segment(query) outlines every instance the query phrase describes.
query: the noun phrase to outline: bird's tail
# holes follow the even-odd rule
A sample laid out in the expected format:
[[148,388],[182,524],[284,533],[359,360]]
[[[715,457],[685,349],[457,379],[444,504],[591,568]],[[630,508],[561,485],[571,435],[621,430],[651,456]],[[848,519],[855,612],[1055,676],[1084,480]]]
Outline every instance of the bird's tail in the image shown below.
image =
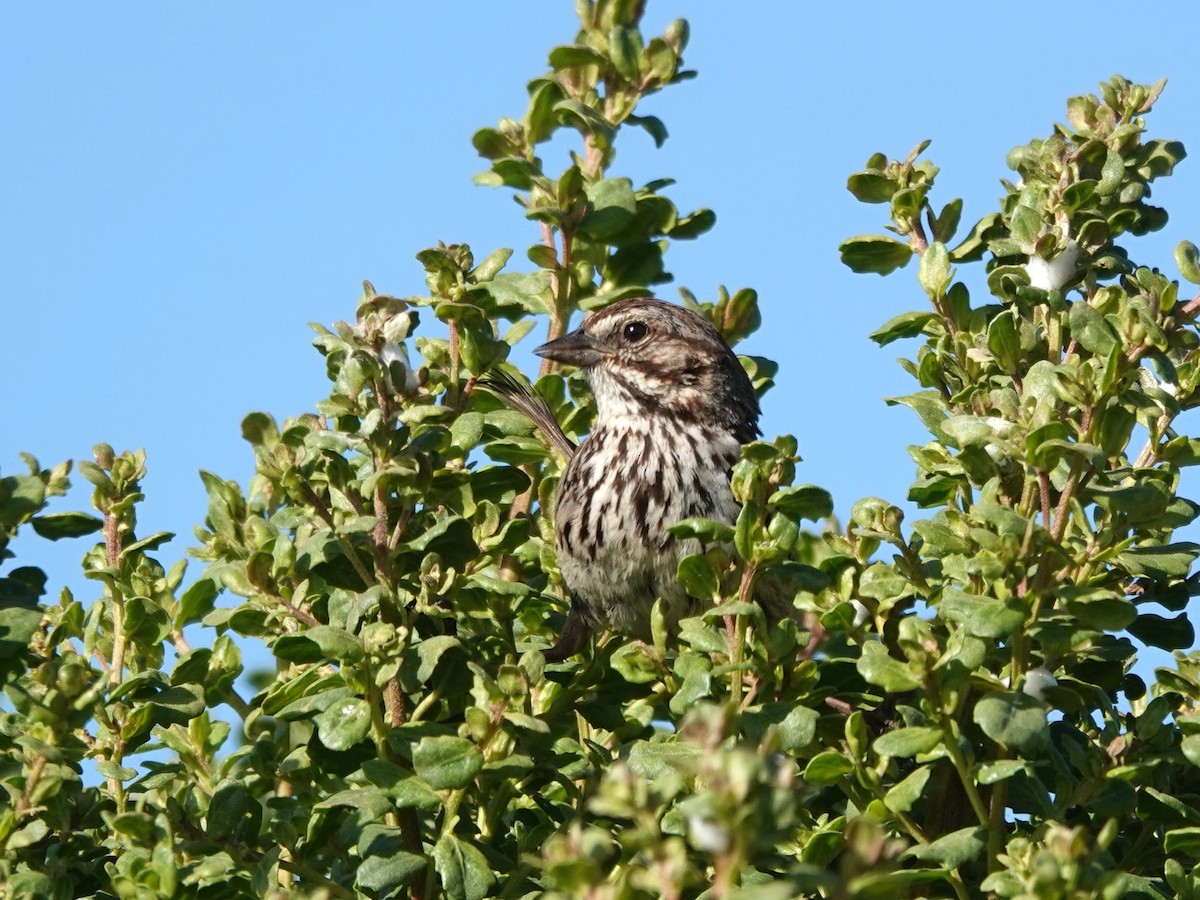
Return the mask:
[[563,431],[546,401],[527,384],[519,381],[506,371],[494,370],[478,380],[476,384],[496,393],[507,405],[528,417],[533,422],[549,445],[568,461],[573,455],[577,447]]

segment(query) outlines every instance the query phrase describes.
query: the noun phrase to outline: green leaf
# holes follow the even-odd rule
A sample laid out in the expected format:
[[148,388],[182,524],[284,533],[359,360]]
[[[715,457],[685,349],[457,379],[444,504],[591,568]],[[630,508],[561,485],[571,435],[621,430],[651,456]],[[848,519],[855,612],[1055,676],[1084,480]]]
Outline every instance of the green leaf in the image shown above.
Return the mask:
[[998,417],[963,414],[952,416],[940,425],[941,432],[957,447],[980,446],[1003,442],[1016,435],[1017,429],[1014,424]]
[[913,254],[911,248],[906,244],[891,238],[882,236],[861,236],[845,240],[839,247],[841,262],[856,273],[875,273],[886,275],[908,264]]
[[[663,673],[661,664],[650,648],[643,644],[636,642],[624,644],[613,653],[610,665],[628,682],[634,684],[644,684],[653,682],[659,679]],[[698,557],[688,557],[693,560]]]
[[430,788],[427,783],[395,763],[378,759],[367,759],[362,764],[362,771],[366,778],[392,799],[398,808],[414,807],[422,809],[431,809],[441,805],[442,796]]
[[1107,196],[1115,193],[1121,186],[1125,173],[1125,164],[1119,152],[1108,148],[1101,171],[1099,181],[1096,187],[1096,193],[1102,196]]
[[1141,575],[1156,580],[1167,580],[1186,577],[1200,549],[1200,544],[1188,542],[1179,542],[1169,544],[1144,546],[1130,548],[1117,555],[1116,559],[1133,575]]
[[998,761],[982,764],[978,767],[977,778],[981,784],[988,785],[1010,778],[1026,769],[1026,763],[1021,760],[998,760]]
[[463,646],[458,638],[447,635],[435,635],[420,642],[416,647],[417,654],[420,662],[416,675],[418,683],[425,684],[432,678],[438,663],[447,651]]
[[1184,279],[1194,284],[1200,284],[1200,251],[1194,243],[1185,240],[1179,243],[1175,249],[1174,253],[1176,265]]
[[472,144],[481,157],[493,160],[508,156],[516,155],[518,148],[509,137],[496,129],[490,128],[484,128],[477,131],[472,138]]
[[1190,734],[1182,737],[1181,749],[1185,757],[1193,766],[1200,767],[1200,734]]
[[1008,373],[1015,370],[1021,358],[1021,351],[1019,337],[1013,311],[1006,309],[996,316],[988,326],[987,337],[988,347],[1002,369]]
[[628,178],[603,179],[587,186],[586,193],[588,200],[587,213],[579,226],[581,232],[596,240],[605,241],[617,237],[628,227],[637,214],[637,205],[631,182]]
[[218,590],[217,584],[209,578],[202,578],[191,585],[183,594],[180,600],[176,626],[180,628],[184,626],[201,620],[213,610]]
[[731,542],[734,537],[734,529],[727,524],[708,519],[694,517],[683,519],[667,528],[668,532],[677,538],[684,539],[695,538],[706,544]]
[[372,819],[380,819],[392,809],[392,805],[380,791],[374,788],[352,788],[337,792],[316,803],[314,808],[319,810],[340,807],[348,807],[360,810],[365,818]]
[[318,625],[296,634],[284,635],[278,638],[273,645],[273,651],[278,658],[293,662],[318,662],[330,659],[353,663],[362,659],[364,651],[362,645],[355,636],[342,629],[326,625]]
[[866,203],[884,203],[889,202],[899,186],[896,179],[882,171],[871,169],[853,173],[847,180],[847,188],[858,201]]
[[[350,689],[344,686],[341,678],[335,675],[327,675],[323,677],[309,679],[304,676],[291,680],[273,697],[268,698],[269,703],[264,703],[264,711],[275,715],[283,721],[290,721],[310,717],[336,703],[354,696]],[[317,670],[313,669],[312,673],[317,675]]]
[[674,226],[666,232],[670,237],[676,240],[690,240],[698,237],[712,229],[716,223],[716,213],[709,209],[700,209],[688,215],[679,218]]
[[[550,280],[550,272],[543,270],[529,273],[502,273],[496,276],[486,285],[486,289],[502,312],[509,316],[508,309],[517,309],[536,314],[543,314],[547,312],[546,296],[549,290]],[[555,262],[552,258],[544,261],[550,262],[550,268],[554,268]]]
[[833,501],[828,491],[813,485],[797,485],[778,489],[769,497],[768,504],[780,512],[797,520],[804,519],[819,521],[833,515]]
[[484,416],[481,412],[471,411],[458,416],[451,426],[450,431],[453,446],[465,451],[473,449],[481,441],[483,430]]
[[952,260],[959,263],[980,261],[987,250],[991,233],[1001,224],[1001,217],[999,213],[993,212],[982,218],[973,226],[970,234],[957,246],[951,252]]
[[[405,551],[425,555],[436,553],[442,556],[447,565],[459,566],[474,558],[478,551],[473,539],[473,530],[470,522],[460,516],[451,514],[442,514],[416,538],[399,546]],[[489,423],[496,421],[496,413],[489,413],[487,418]],[[517,478],[524,478],[519,470],[515,470]],[[527,419],[523,426],[528,428]],[[514,413],[520,419],[524,418],[518,414]]]
[[321,743],[330,750],[339,751],[348,750],[366,737],[371,725],[371,711],[369,706],[362,698],[353,697],[336,701],[327,707],[314,718]]
[[687,773],[695,771],[704,758],[704,753],[698,747],[674,743],[652,743],[645,741],[636,741],[629,752],[628,763],[633,772],[652,782],[674,773]]
[[206,832],[211,839],[218,841],[232,839],[240,841],[257,841],[262,815],[261,804],[240,781],[230,781],[221,783],[214,792],[209,803]]
[[[1140,790],[1167,808],[1182,820],[1200,824],[1200,810],[1172,795],[1165,793],[1147,785]],[[1183,742],[1187,742],[1186,736]],[[1185,757],[1187,752],[1185,749]]]
[[916,393],[904,396],[887,398],[885,402],[889,405],[900,405],[907,406],[915,412],[925,426],[936,433],[948,416],[946,403],[936,391],[921,391]]
[[599,113],[579,100],[569,98],[558,101],[553,107],[563,123],[575,128],[582,133],[590,135],[599,146],[606,147],[611,143],[613,132],[613,125]]
[[719,579],[708,559],[702,555],[687,555],[679,561],[677,573],[681,584],[690,596],[704,600],[719,600],[720,588]]
[[932,770],[932,766],[921,766],[887,791],[884,800],[885,807],[894,812],[908,812],[923,794]]
[[627,124],[640,127],[648,133],[654,141],[656,148],[661,148],[668,137],[668,131],[662,120],[655,116],[649,116],[629,115],[625,120]]
[[428,864],[428,860],[424,857],[404,850],[388,848],[386,856],[378,855],[368,855],[355,871],[355,885],[362,890],[371,892],[380,896],[396,896],[406,883],[423,872]]
[[11,667],[18,670],[24,666],[23,660],[30,651],[30,647],[33,636],[39,629],[43,616],[42,610],[36,605],[36,597],[28,598],[28,604],[22,600],[14,599],[4,600],[5,583],[14,582],[12,578],[0,579],[0,673]]
[[513,250],[509,248],[499,248],[493,252],[474,268],[470,274],[473,280],[480,284],[491,281],[504,267],[513,254]]
[[1011,635],[1024,623],[1028,613],[1027,603],[1019,598],[1011,597],[1003,601],[993,598],[973,595],[953,587],[946,587],[937,607],[940,614],[964,627],[967,631],[980,637],[995,638],[1005,638]]
[[1183,612],[1173,618],[1168,618],[1151,613],[1142,613],[1128,627],[1130,634],[1147,644],[1165,650],[1184,650],[1192,647],[1195,641],[1195,630],[1187,614]]
[[854,771],[854,763],[840,752],[829,750],[818,753],[809,761],[804,770],[803,777],[806,782],[819,786],[830,786],[835,784],[844,776],[848,775]]
[[922,520],[913,523],[913,529],[922,539],[929,550],[937,552],[931,555],[942,556],[953,554],[966,554],[971,551],[972,545],[968,539],[961,536],[947,526],[936,521],[928,520]]
[[484,764],[483,755],[475,745],[466,739],[454,736],[423,737],[413,750],[413,766],[417,774],[435,791],[465,787],[478,773]]
[[728,637],[701,617],[690,617],[680,621],[680,640],[694,649],[704,653],[726,653],[730,650]]
[[194,684],[183,684],[170,687],[154,695],[150,702],[154,712],[154,720],[160,724],[186,724],[203,713],[205,709],[204,695],[202,686]]
[[769,733],[774,735],[778,741],[777,747],[784,752],[795,752],[809,746],[815,739],[819,715],[816,710],[802,706],[795,706],[785,702],[771,702],[746,709],[742,718],[745,734],[752,740],[763,741]]
[[906,851],[904,855],[925,861],[938,863],[948,869],[953,869],[979,858],[987,847],[987,833],[983,827],[968,827],[945,835],[926,845],[917,845]]
[[942,743],[944,737],[941,729],[933,727],[909,726],[886,732],[875,740],[874,745],[875,752],[882,756],[908,758],[931,751]]
[[549,65],[556,70],[591,65],[604,66],[607,62],[606,57],[597,50],[589,46],[576,44],[558,46],[549,52]]
[[952,239],[958,228],[961,218],[963,203],[962,198],[956,198],[948,203],[934,221],[932,230],[934,239],[944,243]]
[[103,778],[124,782],[128,782],[135,778],[137,774],[136,770],[128,767],[122,766],[110,760],[102,760],[97,763],[97,771]]
[[1137,617],[1137,609],[1132,602],[1112,591],[1096,590],[1075,595],[1073,591],[1064,592],[1063,608],[1091,628],[1112,631],[1120,631],[1129,626]]
[[936,300],[944,296],[953,279],[954,271],[950,265],[949,253],[943,243],[935,241],[920,256],[918,279],[930,298]]
[[1167,854],[1182,853],[1192,857],[1200,856],[1200,826],[1191,826],[1172,830],[1167,832],[1164,839],[1163,848]]
[[1105,359],[1120,343],[1114,331],[1102,314],[1087,302],[1080,300],[1071,305],[1068,319],[1072,337],[1088,351]]
[[1049,737],[1049,730],[1044,706],[1040,701],[1023,693],[995,692],[980,699],[974,710],[973,719],[989,738],[1007,747],[1026,754],[1035,754],[1047,745]]
[[682,716],[698,702],[711,696],[712,688],[712,675],[705,671],[695,671],[685,677],[677,693],[670,699],[669,706],[671,712],[678,716]]
[[103,519],[81,512],[66,512],[34,516],[29,520],[33,529],[39,536],[52,540],[80,537],[97,532],[103,527]]
[[901,692],[920,688],[920,680],[906,663],[890,657],[881,643],[871,642],[863,646],[861,655],[857,662],[857,669],[865,680],[889,692]]
[[168,532],[159,532],[142,539],[133,542],[121,548],[121,557],[124,558],[156,549],[174,538],[175,534]]
[[452,900],[484,900],[494,879],[490,866],[486,858],[476,847],[452,834],[443,834],[433,849],[434,865],[441,879],[444,895]]
[[279,432],[276,422],[269,414],[261,412],[254,412],[247,415],[241,423],[241,431],[243,438],[256,447],[271,448],[279,441]]
[[609,29],[609,52],[614,66],[621,77],[631,84],[638,84],[641,79],[641,66],[642,48],[637,29],[618,24]]
[[[745,500],[735,525],[734,544],[740,558],[747,561],[752,560],[757,536],[761,534],[762,530],[759,520],[761,512],[760,504],[753,500]],[[737,489],[737,481],[735,477],[735,493]]]
[[937,314],[932,312],[924,311],[905,312],[894,317],[869,335],[870,339],[883,346],[901,338],[910,338],[922,334],[930,323],[937,320]]

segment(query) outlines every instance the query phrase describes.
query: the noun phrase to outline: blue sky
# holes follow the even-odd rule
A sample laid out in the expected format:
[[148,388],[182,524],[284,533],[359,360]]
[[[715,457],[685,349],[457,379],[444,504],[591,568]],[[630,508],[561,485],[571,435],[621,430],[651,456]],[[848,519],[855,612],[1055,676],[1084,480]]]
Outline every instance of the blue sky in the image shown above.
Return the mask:
[[[264,409],[280,419],[309,410],[327,392],[323,364],[306,323],[351,319],[362,279],[401,297],[425,290],[415,252],[437,241],[469,242],[480,259],[497,246],[517,247],[516,260],[539,238],[505,191],[475,187],[470,176],[486,167],[470,145],[474,130],[525,111],[525,82],[543,73],[548,49],[575,36],[572,2],[522,3],[6,4],[0,11],[0,216],[0,304],[4,324],[0,472],[19,471],[18,451],[33,452],[44,464],[87,457],[94,442],[148,450],[150,471],[139,530],[179,533],[158,555],[168,565],[183,555],[206,508],[198,469],[247,482],[253,458],[238,429],[245,413]],[[1178,139],[1200,155],[1200,77],[1190,3],[1159,3],[1136,15],[1127,4],[1011,6],[934,2],[914,6],[650,0],[644,31],[657,34],[673,17],[688,17],[693,37],[684,59],[700,76],[648,101],[672,134],[660,151],[640,132],[623,136],[612,172],[640,183],[667,175],[679,182],[667,192],[682,210],[711,206],[718,226],[699,241],[674,245],[666,260],[677,281],[658,293],[673,300],[677,284],[710,299],[720,284],[758,289],[766,327],[739,349],[782,362],[776,389],[765,400],[764,432],[797,434],[804,461],[797,478],[829,488],[842,515],[864,495],[903,501],[914,471],[904,446],[927,439],[915,416],[882,400],[914,389],[895,361],[897,344],[879,350],[866,335],[891,316],[922,304],[914,267],[888,279],[853,275],[837,261],[840,240],[882,227],[882,208],[857,205],[844,182],[876,150],[898,157],[927,137],[941,173],[935,203],[963,196],[967,223],[994,209],[1009,148],[1047,134],[1071,95],[1090,91],[1116,71],[1138,81],[1170,80],[1150,123],[1153,136]],[[1173,215],[1164,232],[1128,244],[1135,259],[1175,274],[1170,250],[1184,237],[1200,242],[1200,164],[1193,158],[1155,187],[1154,200]],[[50,568],[52,590],[66,582],[88,600],[95,589],[76,574],[84,542],[20,541],[18,562]],[[58,509],[86,506],[86,482],[81,485]],[[559,172],[567,162],[550,152],[546,169]]]

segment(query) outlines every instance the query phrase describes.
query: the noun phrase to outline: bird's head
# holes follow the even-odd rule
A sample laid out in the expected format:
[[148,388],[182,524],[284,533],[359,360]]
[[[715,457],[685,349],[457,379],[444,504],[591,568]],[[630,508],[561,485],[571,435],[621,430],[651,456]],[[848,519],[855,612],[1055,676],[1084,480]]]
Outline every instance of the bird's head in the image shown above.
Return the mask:
[[684,308],[647,297],[620,301],[588,317],[578,329],[534,349],[539,356],[582,368],[595,397],[599,421],[624,416],[662,416],[726,429],[744,444],[757,436],[760,408],[747,374],[720,334],[706,319]]

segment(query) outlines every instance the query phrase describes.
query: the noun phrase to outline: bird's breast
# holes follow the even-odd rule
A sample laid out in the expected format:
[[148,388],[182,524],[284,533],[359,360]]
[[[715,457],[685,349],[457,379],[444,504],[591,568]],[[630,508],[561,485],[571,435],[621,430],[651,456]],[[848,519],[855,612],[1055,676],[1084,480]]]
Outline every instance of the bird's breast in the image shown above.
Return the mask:
[[729,486],[729,469],[740,453],[739,443],[727,434],[655,419],[600,426],[580,445],[560,483],[556,512],[556,539],[560,569],[568,587],[604,608],[619,607],[618,614],[636,606],[648,608],[656,596],[683,601],[684,595],[675,575],[679,557],[699,550],[697,541],[675,541],[666,529],[673,524],[688,517],[704,517],[732,523],[739,511]]

